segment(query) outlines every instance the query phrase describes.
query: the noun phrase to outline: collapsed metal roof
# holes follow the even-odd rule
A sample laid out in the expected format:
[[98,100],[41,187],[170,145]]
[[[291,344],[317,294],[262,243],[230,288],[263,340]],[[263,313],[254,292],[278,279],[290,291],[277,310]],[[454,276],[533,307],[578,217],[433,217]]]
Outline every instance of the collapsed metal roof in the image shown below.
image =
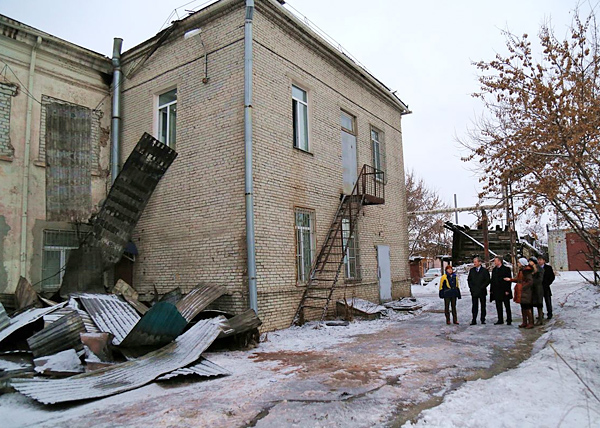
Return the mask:
[[40,319],[46,314],[61,308],[67,304],[64,302],[51,307],[30,309],[10,319],[10,325],[0,331],[0,343],[22,328]]
[[10,325],[11,321],[3,305],[0,302],[0,331],[4,330],[4,329]]
[[114,334],[113,345],[119,345],[131,331],[140,320],[140,316],[130,304],[113,295],[95,294],[82,294],[77,296],[92,319],[101,331]]
[[202,357],[201,357],[199,362],[188,367],[180,368],[157,378],[157,380],[165,380],[180,376],[195,375],[206,377],[210,377],[226,375],[231,375],[230,371]]
[[197,360],[200,356],[217,337],[221,330],[218,324],[219,319],[210,319],[199,322],[173,342],[156,351],[147,354],[137,359],[112,366],[93,372],[83,374],[64,379],[14,379],[11,384],[19,392],[45,404],[51,404],[104,397],[138,388],[154,380],[160,376],[189,365]]
[[77,351],[83,349],[83,345],[80,338],[80,333],[85,332],[85,327],[81,318],[76,310],[72,309],[69,312],[51,324],[27,339],[27,343],[35,358],[54,354],[71,348]]
[[170,342],[182,333],[188,323],[186,319],[180,314],[175,305],[169,302],[158,302],[147,311],[135,325],[124,339],[119,343],[123,347],[152,346],[161,346]]
[[182,298],[176,305],[177,308],[181,314],[188,322],[195,318],[195,317],[211,303],[224,294],[226,291],[225,287],[221,285],[211,285],[201,284],[196,288]]

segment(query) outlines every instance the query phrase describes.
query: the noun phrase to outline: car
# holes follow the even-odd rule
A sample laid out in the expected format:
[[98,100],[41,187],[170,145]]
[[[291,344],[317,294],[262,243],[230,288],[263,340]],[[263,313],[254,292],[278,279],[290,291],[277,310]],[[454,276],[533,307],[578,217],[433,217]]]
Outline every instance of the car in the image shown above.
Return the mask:
[[425,285],[437,277],[441,276],[441,268],[432,268],[428,270],[423,278],[423,285]]

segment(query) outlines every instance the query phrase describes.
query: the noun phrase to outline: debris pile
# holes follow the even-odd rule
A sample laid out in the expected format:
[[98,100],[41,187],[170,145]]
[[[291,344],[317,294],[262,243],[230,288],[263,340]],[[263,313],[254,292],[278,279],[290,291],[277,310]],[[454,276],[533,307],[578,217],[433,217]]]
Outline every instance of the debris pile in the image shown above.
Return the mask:
[[0,302],[0,388],[5,391],[12,388],[45,404],[51,404],[104,397],[137,388],[155,380],[161,381],[180,376],[214,377],[232,374],[228,370],[202,357],[202,353],[211,345],[226,346],[233,342],[247,344],[250,337],[256,337],[261,322],[252,309],[235,316],[221,311],[207,310],[208,306],[226,292],[222,285],[200,285],[185,296],[169,293],[169,299],[160,301],[149,307],[138,300],[134,289],[120,280],[110,294],[73,292],[60,304],[39,297],[28,282],[22,277],[15,298],[15,312],[11,318]]

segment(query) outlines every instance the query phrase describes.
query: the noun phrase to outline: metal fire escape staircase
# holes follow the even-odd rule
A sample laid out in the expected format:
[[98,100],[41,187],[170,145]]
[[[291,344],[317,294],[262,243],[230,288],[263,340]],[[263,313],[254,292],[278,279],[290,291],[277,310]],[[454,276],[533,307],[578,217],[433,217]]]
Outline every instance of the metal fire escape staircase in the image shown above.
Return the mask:
[[335,290],[339,288],[338,284],[348,249],[348,245],[355,232],[360,213],[365,205],[375,205],[384,204],[384,172],[367,165],[363,165],[352,192],[350,195],[342,195],[340,203],[322,246],[315,259],[299,305],[293,320],[293,324],[303,324],[306,319],[318,319],[323,320],[326,316]]

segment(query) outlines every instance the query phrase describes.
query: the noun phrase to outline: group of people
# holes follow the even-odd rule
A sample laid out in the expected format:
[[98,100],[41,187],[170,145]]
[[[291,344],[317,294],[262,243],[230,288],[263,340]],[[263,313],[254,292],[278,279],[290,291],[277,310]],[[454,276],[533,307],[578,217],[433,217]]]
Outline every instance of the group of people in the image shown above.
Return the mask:
[[[496,256],[493,261],[494,265],[491,273],[483,266],[480,257],[473,258],[473,266],[469,272],[467,280],[472,300],[472,318],[471,325],[476,325],[478,316],[481,308],[480,324],[486,324],[486,309],[487,287],[490,286],[490,301],[495,301],[498,318],[494,325],[504,324],[504,312],[506,312],[506,325],[512,325],[511,299],[521,305],[523,321],[519,328],[529,328],[543,324],[543,305],[546,305],[547,320],[553,317],[550,285],[556,280],[554,272],[544,256],[518,259],[519,269],[516,279],[512,277],[510,268],[504,264],[502,257]],[[456,306],[457,299],[461,299],[459,282],[455,271],[449,264],[445,269],[445,274],[440,278],[439,297],[444,299],[446,323],[450,324],[450,314],[454,324],[459,324],[457,315]],[[533,308],[537,308],[538,318],[534,320]],[[513,294],[512,283],[516,283]]]

